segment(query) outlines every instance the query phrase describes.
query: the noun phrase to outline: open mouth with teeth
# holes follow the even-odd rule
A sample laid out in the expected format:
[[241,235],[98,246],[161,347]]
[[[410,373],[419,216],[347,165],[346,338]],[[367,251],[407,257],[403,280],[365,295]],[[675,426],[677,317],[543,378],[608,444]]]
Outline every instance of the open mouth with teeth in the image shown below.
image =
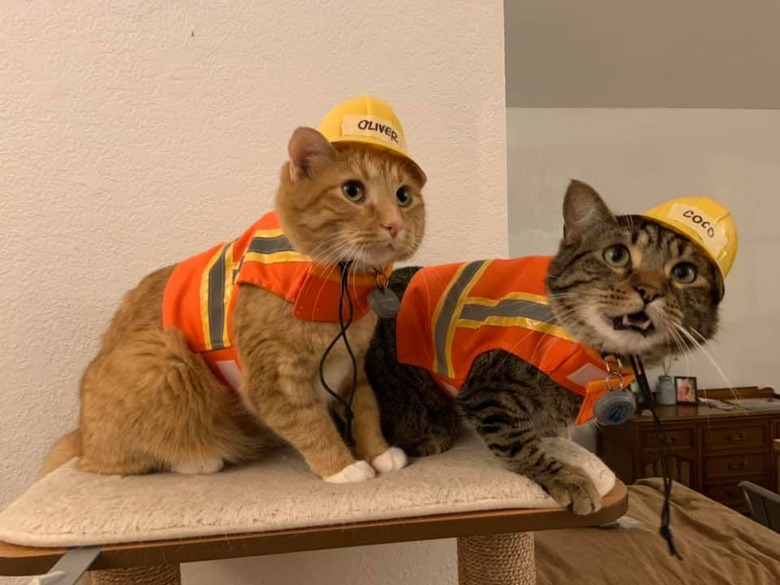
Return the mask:
[[644,311],[640,311],[630,314],[626,314],[612,318],[612,325],[614,330],[627,330],[636,332],[644,336],[648,336],[655,331],[655,327],[652,321]]

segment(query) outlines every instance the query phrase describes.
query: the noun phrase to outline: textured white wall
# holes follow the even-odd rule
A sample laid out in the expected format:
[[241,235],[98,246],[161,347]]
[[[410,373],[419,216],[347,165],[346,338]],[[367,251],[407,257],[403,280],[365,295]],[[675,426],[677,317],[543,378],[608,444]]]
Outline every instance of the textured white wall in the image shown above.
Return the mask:
[[[428,173],[428,238],[418,259],[427,262],[507,254],[503,35],[502,4],[499,0],[359,2],[242,0],[234,2],[143,1],[19,2],[0,1],[0,128],[0,323],[3,329],[3,350],[0,354],[0,506],[5,505],[32,483],[47,445],[76,423],[76,385],[122,293],[150,271],[238,233],[269,207],[290,133],[298,124],[314,125],[333,104],[352,95],[370,91],[392,102],[406,127],[411,151]],[[318,578],[332,574],[340,583],[453,582],[454,576],[452,542],[292,556],[188,570],[186,583],[290,583],[288,576],[312,566]]]
[[670,197],[708,193],[730,207],[739,229],[740,245],[736,263],[726,282],[721,331],[708,348],[725,375],[721,376],[701,352],[673,364],[673,374],[699,376],[700,387],[723,387],[729,385],[768,385],[780,390],[776,357],[780,342],[780,308],[777,291],[780,281],[777,268],[780,240],[777,219],[780,215],[780,111],[617,109],[507,109],[508,130],[510,254],[554,253],[561,234],[561,201],[569,178],[580,178],[595,186],[617,213],[641,212]]

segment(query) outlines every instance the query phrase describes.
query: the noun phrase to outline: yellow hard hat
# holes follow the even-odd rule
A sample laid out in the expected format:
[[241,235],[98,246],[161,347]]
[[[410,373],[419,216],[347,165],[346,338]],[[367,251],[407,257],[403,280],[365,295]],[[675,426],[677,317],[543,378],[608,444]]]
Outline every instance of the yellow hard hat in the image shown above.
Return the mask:
[[369,144],[388,149],[407,159],[420,168],[415,161],[409,156],[402,126],[389,103],[367,94],[359,97],[351,98],[334,107],[321,121],[317,130],[331,142],[353,142]]
[[736,226],[728,209],[717,201],[708,197],[687,197],[672,199],[654,208],[641,215],[662,224],[687,237],[697,244],[718,267],[722,278],[726,277],[731,269],[736,257],[738,246],[738,238]]

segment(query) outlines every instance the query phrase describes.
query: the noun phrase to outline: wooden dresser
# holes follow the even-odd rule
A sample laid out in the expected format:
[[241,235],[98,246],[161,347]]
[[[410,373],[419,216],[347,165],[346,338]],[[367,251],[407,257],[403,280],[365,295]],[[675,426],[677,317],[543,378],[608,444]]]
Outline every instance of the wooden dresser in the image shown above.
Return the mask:
[[[724,411],[700,405],[659,406],[657,410],[669,440],[671,457],[671,472],[674,479],[734,509],[745,511],[745,506],[737,486],[738,481],[749,480],[773,491],[778,492],[778,457],[773,451],[773,441],[780,437],[780,410],[766,411],[754,411],[742,410]],[[626,484],[641,478],[661,476],[661,460],[658,440],[651,416],[639,415],[629,422],[618,426],[605,426],[600,429],[598,441],[598,454]],[[772,389],[739,388],[740,396],[745,398],[772,395]],[[724,399],[732,397],[731,390],[718,389],[699,392],[711,398]]]

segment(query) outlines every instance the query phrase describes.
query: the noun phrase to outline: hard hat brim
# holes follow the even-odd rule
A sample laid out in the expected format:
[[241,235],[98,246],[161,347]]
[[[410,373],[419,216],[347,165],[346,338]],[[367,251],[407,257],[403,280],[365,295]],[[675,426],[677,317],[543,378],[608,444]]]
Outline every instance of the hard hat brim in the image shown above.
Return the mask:
[[719,263],[705,247],[689,234],[674,224],[663,220],[657,217],[641,214],[632,214],[627,217],[636,218],[640,218],[644,221],[654,223],[662,228],[670,230],[684,238],[693,244],[699,251],[712,265],[718,279],[718,289],[720,298],[722,298],[725,291],[725,279]]
[[351,143],[367,145],[378,148],[382,150],[393,154],[407,161],[412,164],[419,174],[424,183],[427,181],[427,176],[420,165],[406,153],[398,149],[393,148],[383,141],[377,140],[370,137],[352,136],[334,138],[329,141],[333,144],[351,144]]

